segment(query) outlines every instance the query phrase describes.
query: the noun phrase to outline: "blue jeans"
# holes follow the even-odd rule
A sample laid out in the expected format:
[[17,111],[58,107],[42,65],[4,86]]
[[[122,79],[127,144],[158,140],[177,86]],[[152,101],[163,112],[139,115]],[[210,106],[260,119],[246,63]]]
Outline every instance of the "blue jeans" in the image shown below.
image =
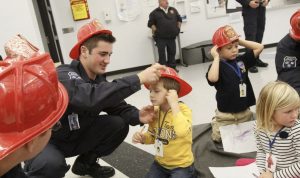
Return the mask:
[[145,177],[146,178],[195,178],[195,173],[194,166],[192,163],[192,165],[188,167],[182,168],[167,169],[163,167],[155,161],[154,161],[149,171]]

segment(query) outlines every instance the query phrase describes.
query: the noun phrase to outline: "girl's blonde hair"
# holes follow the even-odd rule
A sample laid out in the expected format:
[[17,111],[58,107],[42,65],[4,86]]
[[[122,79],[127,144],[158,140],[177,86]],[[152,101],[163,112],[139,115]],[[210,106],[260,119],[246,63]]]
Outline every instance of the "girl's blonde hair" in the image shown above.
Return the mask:
[[257,125],[257,129],[258,129],[270,132],[274,130],[275,125],[273,120],[273,116],[276,110],[284,109],[289,107],[294,108],[299,108],[300,104],[300,99],[298,94],[296,90],[286,83],[279,81],[274,81],[276,82],[271,82],[264,86],[259,95],[259,96],[256,107]]

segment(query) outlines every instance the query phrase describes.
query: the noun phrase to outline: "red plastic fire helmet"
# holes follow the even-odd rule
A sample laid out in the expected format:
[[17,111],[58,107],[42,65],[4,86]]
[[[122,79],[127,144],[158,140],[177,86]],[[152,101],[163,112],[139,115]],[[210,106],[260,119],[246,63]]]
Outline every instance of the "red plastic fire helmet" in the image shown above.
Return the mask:
[[300,41],[300,9],[297,11],[291,16],[290,21],[291,28],[290,31],[290,36],[295,40]]
[[[178,97],[182,97],[186,95],[192,91],[192,88],[187,82],[180,78],[176,71],[172,68],[168,67],[166,67],[166,70],[162,70],[160,71],[161,75],[161,77],[170,78],[175,80],[179,83],[180,87],[180,89],[178,93]],[[148,90],[149,89],[149,85],[147,84],[145,84],[145,86]]]
[[19,60],[12,63],[8,63],[4,61],[0,61],[0,160],[24,145],[40,134],[51,128],[61,117],[65,111],[68,103],[68,96],[66,91],[62,84],[59,83],[55,67],[53,62],[49,54],[44,54],[33,58],[25,60]]
[[71,50],[69,55],[72,59],[76,60],[79,58],[80,48],[83,43],[88,39],[95,35],[100,34],[111,34],[113,33],[109,30],[105,29],[103,25],[97,20],[95,19],[81,27],[78,31],[77,36],[78,41],[75,45]]
[[212,43],[218,47],[219,48],[231,43],[239,39],[239,36],[234,30],[231,26],[227,25],[219,28],[214,34],[212,39]]

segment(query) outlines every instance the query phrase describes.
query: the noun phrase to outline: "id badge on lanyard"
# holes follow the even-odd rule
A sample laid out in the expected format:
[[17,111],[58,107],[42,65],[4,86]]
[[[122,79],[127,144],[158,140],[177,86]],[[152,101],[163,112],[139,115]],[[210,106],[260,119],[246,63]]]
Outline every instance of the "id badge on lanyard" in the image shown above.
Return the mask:
[[246,97],[247,90],[246,85],[245,83],[241,83],[240,85],[239,83],[240,97]]
[[80,129],[79,118],[78,119],[78,114],[74,113],[73,113],[69,115],[68,114],[68,119],[69,127],[72,132],[72,130],[76,130]]
[[272,140],[267,135],[269,142],[269,150],[270,152],[266,154],[265,162],[266,162],[265,166],[266,170],[269,170],[271,172],[275,172],[276,169],[277,159],[272,153],[272,150],[273,146],[275,143],[277,137],[280,133],[284,127],[283,127],[277,132]]
[[243,82],[242,73],[239,66],[238,66],[236,62],[235,63],[236,68],[224,60],[221,61],[224,63],[233,70],[240,80],[241,84],[240,82],[239,87],[240,97],[246,97],[247,95],[247,91],[246,84]]
[[163,125],[167,114],[170,109],[167,110],[163,117],[163,119],[161,124],[160,126],[161,111],[159,111],[158,124],[158,134],[156,139],[155,140],[154,146],[155,148],[155,153],[156,153],[155,155],[162,157],[164,156],[163,151],[164,153],[163,147],[163,143],[164,145],[163,140],[167,145],[168,141],[169,140],[167,140],[160,138],[162,129],[163,129]]
[[162,157],[163,157],[163,145],[162,141],[158,140],[160,139],[155,139],[155,145],[154,143],[155,151],[155,155]]
[[270,153],[266,153],[266,157],[265,162],[266,162],[265,166],[266,170],[270,170],[269,171],[274,173],[276,169],[277,159],[275,156]]

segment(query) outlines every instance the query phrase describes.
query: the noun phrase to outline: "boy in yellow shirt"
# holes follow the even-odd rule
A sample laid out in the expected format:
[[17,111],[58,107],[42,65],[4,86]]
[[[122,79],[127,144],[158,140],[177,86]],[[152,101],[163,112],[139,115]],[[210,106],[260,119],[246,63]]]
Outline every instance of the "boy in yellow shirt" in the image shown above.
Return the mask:
[[192,150],[192,113],[190,108],[182,102],[178,102],[178,98],[186,95],[193,89],[190,85],[179,77],[174,69],[168,67],[165,71],[161,71],[161,77],[158,83],[146,86],[150,91],[150,99],[157,112],[157,117],[149,126],[147,133],[137,132],[135,133],[132,139],[133,143],[154,144],[156,151],[155,160],[145,178],[194,178],[194,168],[193,164],[194,160]]

